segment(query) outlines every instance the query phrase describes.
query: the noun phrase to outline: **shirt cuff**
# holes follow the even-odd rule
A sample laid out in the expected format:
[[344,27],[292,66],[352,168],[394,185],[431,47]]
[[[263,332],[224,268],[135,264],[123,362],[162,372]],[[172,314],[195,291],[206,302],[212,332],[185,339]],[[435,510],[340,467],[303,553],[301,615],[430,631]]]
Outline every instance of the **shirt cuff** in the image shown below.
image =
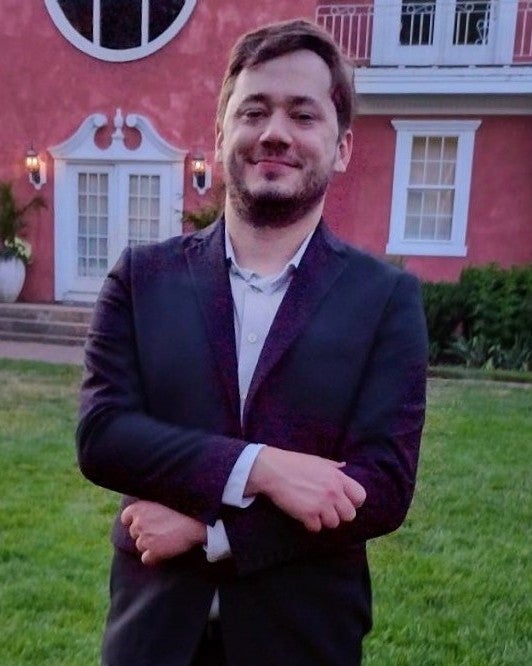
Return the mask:
[[235,463],[226,483],[222,497],[223,504],[239,508],[246,508],[254,501],[255,496],[244,497],[245,488],[253,465],[258,454],[265,445],[263,444],[250,443],[244,449]]
[[222,520],[217,520],[213,526],[207,525],[207,542],[204,547],[207,561],[212,563],[229,557],[231,556],[231,549],[225,528]]

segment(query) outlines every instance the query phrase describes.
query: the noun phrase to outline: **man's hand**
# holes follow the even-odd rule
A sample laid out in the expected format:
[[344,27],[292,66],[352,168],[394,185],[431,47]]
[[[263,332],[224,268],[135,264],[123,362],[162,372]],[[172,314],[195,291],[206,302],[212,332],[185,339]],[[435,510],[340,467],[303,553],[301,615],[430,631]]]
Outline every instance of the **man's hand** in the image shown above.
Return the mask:
[[317,532],[324,528],[337,528],[342,521],[352,521],[356,515],[356,509],[362,506],[366,498],[364,487],[341,471],[346,464],[313,455],[289,451],[267,446],[263,448],[257,457],[251,471],[246,489],[246,494],[256,494],[260,492],[266,495],[284,512],[303,523],[309,531]]
[[130,535],[135,541],[137,549],[142,553],[142,562],[147,565],[152,565],[169,558],[185,553],[197,545],[205,544],[206,538],[206,525],[200,522],[160,504],[148,501],[140,500],[128,506],[121,514],[121,521],[129,530]]

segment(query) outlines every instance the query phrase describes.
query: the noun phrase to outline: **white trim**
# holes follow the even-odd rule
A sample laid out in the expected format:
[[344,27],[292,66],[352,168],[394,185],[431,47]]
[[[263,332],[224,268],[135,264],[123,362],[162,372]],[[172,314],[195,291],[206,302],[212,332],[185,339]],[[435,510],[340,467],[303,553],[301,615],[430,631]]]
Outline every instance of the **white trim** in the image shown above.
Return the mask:
[[[434,120],[422,121],[393,119],[392,124],[397,132],[394,168],[394,178],[391,209],[389,239],[386,249],[386,254],[413,256],[467,256],[466,236],[469,199],[475,132],[481,124],[481,120]],[[454,193],[454,201],[451,240],[445,241],[404,240],[404,235],[408,184],[413,136],[435,136],[439,137],[450,136],[458,138]]]
[[[56,0],[45,0],[45,4],[52,21],[63,36],[75,47],[86,54],[101,60],[112,62],[126,62],[140,59],[149,56],[161,48],[174,38],[191,16],[197,0],[185,0],[181,11],[173,23],[153,41],[145,43],[141,42],[141,46],[127,49],[111,49],[100,46],[100,4],[99,0],[94,0],[95,10],[93,16],[95,42],[90,41],[77,32],[64,15]],[[143,23],[142,29],[143,35],[145,27]]]
[[467,95],[407,94],[357,95],[357,115],[411,116],[420,115],[443,117],[454,117],[458,115],[485,116],[491,115],[530,116],[532,112],[532,92],[527,95]]
[[388,67],[374,68],[362,67],[354,69],[354,81],[355,89],[359,95],[370,94],[525,94],[532,94],[532,66],[509,66],[499,67]]
[[401,0],[374,0],[374,10],[371,59],[372,66],[401,65],[489,65],[510,63],[512,61],[518,8],[518,0],[491,0],[491,13],[488,39],[487,43],[475,45],[453,44],[454,23],[457,0],[436,0],[433,18],[433,43],[424,45],[403,45],[399,43],[402,5]]
[[99,113],[88,116],[69,139],[48,149],[54,160],[55,297],[59,301],[74,301],[93,302],[103,282],[101,278],[77,278],[77,175],[80,171],[87,172],[109,173],[109,218],[110,266],[116,261],[118,250],[127,243],[127,232],[123,227],[128,224],[126,185],[128,175],[132,173],[161,175],[161,197],[160,240],[182,233],[182,220],[184,189],[184,162],[187,151],[174,147],[159,135],[147,118],[138,114],[128,114],[125,119],[126,126],[138,130],[142,139],[136,149],[128,149],[124,142],[124,118],[118,108],[113,119],[114,128],[111,144],[103,149],[94,143],[97,130],[108,124],[107,116]]

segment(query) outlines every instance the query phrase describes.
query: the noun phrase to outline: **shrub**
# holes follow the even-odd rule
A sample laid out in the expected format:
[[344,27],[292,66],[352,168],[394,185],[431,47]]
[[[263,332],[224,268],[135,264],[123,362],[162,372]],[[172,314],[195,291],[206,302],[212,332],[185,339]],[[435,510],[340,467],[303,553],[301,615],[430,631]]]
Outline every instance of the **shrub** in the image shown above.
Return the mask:
[[462,295],[460,285],[456,283],[441,282],[437,283],[426,282],[421,285],[430,343],[429,354],[431,363],[439,362],[456,335],[464,316]]
[[423,283],[422,288],[430,342],[430,363],[459,362],[469,367],[481,367],[526,370],[531,367],[532,357],[532,265],[517,266],[506,270],[494,264],[481,267],[470,267],[463,270],[458,283]]
[[460,280],[464,302],[464,335],[469,338],[478,335],[484,336],[490,345],[499,345],[504,349],[512,348],[518,339],[532,347],[532,265],[515,267],[505,270],[493,264],[483,267],[471,267],[463,270]]

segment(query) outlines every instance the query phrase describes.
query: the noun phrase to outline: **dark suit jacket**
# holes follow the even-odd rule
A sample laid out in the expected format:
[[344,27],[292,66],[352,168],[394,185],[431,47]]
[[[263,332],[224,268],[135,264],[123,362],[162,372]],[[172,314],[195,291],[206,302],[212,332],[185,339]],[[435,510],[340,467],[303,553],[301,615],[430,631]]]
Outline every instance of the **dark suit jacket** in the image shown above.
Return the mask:
[[[426,331],[416,278],[339,242],[321,222],[293,278],[263,347],[240,422],[232,301],[224,250],[223,223],[219,222],[203,232],[125,251],[106,281],[97,304],[86,348],[86,371],[82,391],[78,446],[80,468],[91,481],[129,496],[157,501],[210,524],[223,517],[233,557],[220,565],[207,564],[201,548],[156,567],[144,567],[126,530],[117,522],[112,536],[116,547],[111,582],[112,601],[104,649],[104,662],[110,666],[172,666],[188,664],[207,618],[214,589],[219,588],[222,625],[231,666],[291,664],[305,666],[353,664],[353,644],[369,629],[371,596],[364,541],[396,529],[403,520],[412,497],[424,411]],[[347,461],[346,472],[365,486],[368,499],[353,523],[312,535],[261,495],[246,510],[222,506],[221,496],[230,471],[247,442],[258,442]]]

